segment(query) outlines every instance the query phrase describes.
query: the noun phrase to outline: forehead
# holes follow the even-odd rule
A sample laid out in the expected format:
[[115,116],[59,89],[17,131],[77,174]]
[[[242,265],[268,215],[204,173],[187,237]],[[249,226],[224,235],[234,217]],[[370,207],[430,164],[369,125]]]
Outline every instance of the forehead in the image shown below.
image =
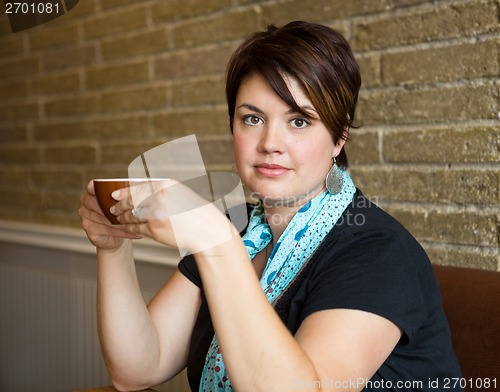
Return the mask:
[[311,101],[298,81],[294,78],[286,74],[282,75],[282,85],[273,88],[271,83],[258,74],[252,74],[243,80],[238,90],[237,98],[237,102],[241,103],[242,100],[257,100],[260,98],[267,97],[268,99],[272,98],[279,101],[289,107],[293,108],[307,106],[313,107]]

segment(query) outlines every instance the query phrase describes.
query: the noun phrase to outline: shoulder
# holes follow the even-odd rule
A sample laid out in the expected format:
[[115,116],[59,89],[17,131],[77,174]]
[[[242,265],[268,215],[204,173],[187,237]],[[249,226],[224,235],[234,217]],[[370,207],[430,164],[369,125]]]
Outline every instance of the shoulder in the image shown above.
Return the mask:
[[365,196],[358,189],[352,202],[345,211],[335,226],[325,238],[317,253],[322,254],[332,252],[352,255],[364,255],[374,262],[381,257],[386,260],[387,256],[398,257],[398,264],[415,260],[425,264],[429,262],[427,255],[419,243],[403,225],[377,205],[375,201]]
[[346,308],[363,310],[380,315],[396,323],[410,336],[426,317],[428,309],[439,303],[439,294],[430,262],[425,252],[418,242],[401,224],[358,191],[352,203],[346,210],[342,218],[326,237],[311,260],[312,267],[304,283],[306,312],[310,314],[315,311],[334,308]]

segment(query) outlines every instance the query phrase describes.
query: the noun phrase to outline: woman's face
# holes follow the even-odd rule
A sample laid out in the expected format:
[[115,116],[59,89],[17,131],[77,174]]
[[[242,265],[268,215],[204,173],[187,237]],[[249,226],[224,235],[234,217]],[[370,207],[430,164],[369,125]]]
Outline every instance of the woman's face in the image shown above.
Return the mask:
[[313,105],[293,78],[287,78],[287,85],[298,105],[311,115],[309,119],[295,112],[277,95],[263,78],[256,74],[246,79],[241,85],[237,95],[233,127],[235,157],[238,173],[244,183],[258,198],[263,199],[267,205],[281,203],[285,205],[302,205],[315,196],[325,190],[325,177],[332,164],[332,157],[338,155],[344,143],[343,139],[335,146],[331,134],[322,123]]

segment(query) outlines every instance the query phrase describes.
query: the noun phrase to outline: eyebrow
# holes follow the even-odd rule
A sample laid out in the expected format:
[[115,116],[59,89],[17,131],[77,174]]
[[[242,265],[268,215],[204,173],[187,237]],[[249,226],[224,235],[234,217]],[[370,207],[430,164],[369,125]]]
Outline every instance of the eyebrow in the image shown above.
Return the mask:
[[[253,105],[245,103],[239,105],[237,109],[244,108],[246,108],[252,111],[254,111],[260,114],[265,114],[263,110]],[[317,116],[317,112],[313,107],[309,105],[299,107],[305,112],[314,112]],[[292,108],[285,113],[288,114],[292,114],[297,112]]]
[[237,107],[239,108],[236,109],[245,108],[246,108],[252,111],[254,111],[260,114],[264,114],[264,112],[259,108],[253,105],[244,103]]

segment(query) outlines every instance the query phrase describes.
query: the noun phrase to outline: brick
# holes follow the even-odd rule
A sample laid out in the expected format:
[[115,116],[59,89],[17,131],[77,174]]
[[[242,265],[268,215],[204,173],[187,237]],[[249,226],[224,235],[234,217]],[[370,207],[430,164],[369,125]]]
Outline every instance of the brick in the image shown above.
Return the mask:
[[26,120],[38,118],[39,114],[38,103],[11,103],[9,104],[4,104],[0,106],[0,119],[5,120],[12,120],[17,121],[22,120]]
[[39,204],[40,194],[36,191],[32,189],[25,189],[21,188],[17,190],[5,190],[0,186],[0,206],[5,207],[10,210],[10,209],[19,210],[25,209],[30,212],[36,209]]
[[22,145],[11,146],[7,146],[3,145],[0,149],[0,163],[5,164],[19,164],[23,165],[32,164],[36,164],[40,162],[40,151],[38,147]]
[[101,8],[104,10],[109,10],[113,8],[117,8],[129,5],[130,4],[137,4],[137,0],[105,0],[107,1],[101,3]]
[[72,191],[48,190],[42,193],[40,211],[41,214],[44,215],[50,214],[51,211],[62,211],[70,213],[77,215],[78,210],[79,206],[79,198],[80,194],[74,190]]
[[227,8],[229,8],[232,4],[232,0],[206,0],[202,1],[196,0],[171,0],[160,2],[152,6],[153,23],[158,23],[188,18],[198,15],[205,14]]
[[139,33],[134,35],[103,42],[101,45],[101,49],[104,60],[111,60],[130,57],[137,57],[142,55],[162,53],[166,52],[169,48],[167,32],[162,28],[151,31]]
[[251,5],[256,3],[256,1],[254,0],[232,0],[232,3],[235,5]]
[[84,46],[70,47],[58,50],[43,52],[43,62],[45,70],[52,70],[64,68],[91,65],[96,62],[96,54],[95,47],[91,45],[86,45]]
[[272,2],[262,5],[262,13],[263,27],[271,24],[282,25],[294,20],[306,20],[312,22],[319,22],[366,14],[384,10],[385,5],[385,1],[381,0],[358,0],[354,2],[348,2],[340,0],[318,0],[307,2],[307,7],[303,0],[292,0],[285,3],[281,2]]
[[117,86],[145,82],[149,80],[149,64],[145,61],[133,63],[116,65],[96,68],[90,68],[86,69],[86,84],[89,89],[101,89],[107,87]]
[[14,77],[24,79],[28,76],[30,76],[39,72],[39,61],[38,57],[29,57],[26,58],[4,62],[0,64],[0,74],[2,78],[6,79]]
[[97,112],[97,102],[95,96],[82,96],[80,95],[74,98],[63,98],[55,100],[47,101],[44,105],[45,114],[50,117],[64,116],[85,115],[92,114]]
[[[75,7],[69,12],[64,16],[66,22],[70,23],[74,23],[78,22],[83,18],[95,15],[97,13],[96,6],[96,0],[86,0],[84,1],[79,1],[76,7]],[[106,0],[109,1],[111,0]]]
[[126,168],[132,161],[143,153],[158,145],[157,141],[145,142],[139,138],[137,141],[116,142],[104,143],[101,146],[101,163],[105,165],[112,164],[119,164]]
[[9,55],[13,55],[20,54],[24,53],[24,45],[22,36],[16,35],[8,35],[0,36],[0,55],[1,57]]
[[183,81],[172,86],[172,105],[175,106],[205,104],[216,104],[218,103],[225,104],[225,84],[223,78],[211,78],[209,79],[205,79],[188,82],[189,81]]
[[143,6],[139,7],[129,8],[122,11],[113,12],[97,18],[91,19],[88,22],[84,23],[84,35],[86,39],[94,39],[104,37],[108,35],[131,31],[138,28],[145,27],[147,22],[146,8]]
[[25,167],[21,167],[11,166],[9,167],[5,166],[0,168],[0,188],[4,190],[23,189],[21,188],[28,189],[31,185],[31,177],[30,168]]
[[37,215],[30,219],[30,222],[39,223],[37,224],[44,225],[55,226],[73,228],[77,229],[81,229],[81,221],[78,215],[78,211],[77,209],[74,211],[44,211],[44,214],[38,213]]
[[72,190],[77,189],[82,185],[83,179],[81,173],[78,171],[73,169],[51,168],[46,167],[42,168],[39,167],[34,169],[31,176],[34,186],[40,189],[47,189],[54,190],[65,189]]
[[467,79],[496,76],[500,74],[500,60],[498,56],[491,56],[491,53],[499,53],[500,45],[497,40],[489,41],[471,44],[464,44],[398,53],[388,53],[383,55],[381,60],[382,66],[383,84],[387,85],[406,84],[416,84],[446,82]]
[[78,26],[74,24],[60,26],[55,24],[56,27],[40,29],[36,34],[30,34],[29,37],[31,50],[37,51],[38,50],[52,49],[61,46],[67,46],[71,45],[74,46],[79,40]]
[[495,271],[499,270],[498,264],[499,260],[499,254],[483,248],[479,247],[469,248],[471,247],[463,247],[441,246],[427,245],[426,250],[430,258],[434,263],[442,265],[450,265],[467,268],[475,268]]
[[363,167],[359,166],[351,168],[354,181],[366,194],[376,196],[383,200],[392,200],[408,202],[453,203],[461,205],[493,205],[499,202],[500,192],[499,187],[500,177],[496,169],[452,168],[423,168],[418,166],[408,167]]
[[0,145],[11,142],[18,142],[27,141],[28,137],[26,126],[17,124],[18,125],[10,125],[0,126]]
[[86,190],[87,183],[93,179],[106,178],[124,178],[128,177],[128,174],[126,165],[120,165],[116,167],[108,165],[104,166],[100,163],[98,166],[85,169],[83,175],[84,181],[84,185],[82,185],[82,193],[85,188]]
[[387,6],[392,9],[394,8],[398,8],[407,7],[409,6],[421,4],[428,3],[428,0],[388,0],[387,2]]
[[454,212],[446,210],[441,211],[432,209],[423,211],[408,210],[408,208],[402,208],[395,207],[386,210],[414,234],[413,235],[421,240],[439,243],[448,243],[466,245],[498,246],[500,222],[498,218],[495,214],[461,211]]
[[390,14],[386,17],[369,21],[363,20],[354,23],[354,31],[352,45],[355,50],[369,50],[387,48],[392,46],[409,45],[421,42],[426,42],[450,38],[473,36],[498,31],[498,5],[496,1],[482,2],[472,1],[466,4],[454,4],[441,7],[433,7],[417,13],[413,12],[405,14]]
[[138,117],[124,117],[96,120],[84,119],[86,120],[39,124],[35,124],[33,132],[33,137],[35,141],[46,141],[48,142],[60,140],[103,140],[131,138],[139,136],[149,132],[149,121],[147,117],[140,116]]
[[103,94],[101,100],[101,107],[103,112],[134,111],[145,109],[151,109],[165,107],[167,104],[167,88],[163,86],[159,86],[157,87],[150,87],[138,89],[112,92]]
[[345,146],[349,164],[364,164],[379,163],[380,161],[379,136],[377,131],[365,131],[354,129],[350,132],[349,139]]
[[81,85],[79,73],[75,71],[69,72],[51,74],[41,74],[31,81],[31,91],[36,95],[46,95],[46,96],[63,93],[76,93],[81,89]]
[[381,86],[382,84],[381,62],[379,53],[375,55],[365,56],[357,56],[356,59],[359,65],[362,78],[362,87],[367,88]]
[[497,127],[482,126],[462,129],[457,128],[447,129],[431,129],[422,131],[394,132],[385,133],[383,139],[384,161],[389,162],[424,162],[428,163],[483,162],[490,162],[495,163],[500,161],[500,133]]
[[155,61],[155,75],[157,79],[169,79],[174,80],[179,78],[211,74],[217,74],[224,73],[231,55],[237,47],[233,44],[219,44],[214,46],[195,48],[188,51],[180,51],[172,53]]
[[222,136],[220,137],[207,139],[199,138],[198,142],[205,166],[209,170],[218,171],[231,170],[234,160],[234,155],[232,141],[229,136]]
[[28,92],[28,86],[26,80],[16,80],[12,81],[6,80],[6,82],[0,83],[0,97],[4,100],[14,99],[27,98]]
[[442,87],[431,87],[422,89],[386,90],[370,92],[363,90],[360,94],[358,109],[359,118],[366,124],[400,124],[421,123],[452,120],[452,121],[482,120],[497,119],[499,110],[498,87],[493,84],[462,86]]
[[[33,216],[35,211],[36,207],[33,202],[29,207],[15,207],[8,204],[3,204],[0,208],[0,214],[3,220],[15,221],[22,222],[35,223],[36,221]],[[11,194],[5,196],[0,194],[0,199],[8,199]]]
[[3,12],[1,12],[0,15],[0,35],[8,35],[12,34],[11,26],[10,25],[7,15]]
[[155,134],[159,136],[170,136],[175,137],[193,134],[201,135],[214,134],[230,134],[228,116],[226,110],[200,110],[187,111],[183,112],[177,111],[158,115],[154,117],[154,122]]
[[47,146],[43,152],[43,163],[60,164],[72,164],[76,165],[85,164],[91,164],[96,162],[97,158],[97,153],[95,145],[82,144],[80,145],[54,146],[55,145]]
[[180,23],[172,28],[172,34],[175,48],[181,48],[197,46],[204,44],[246,37],[249,34],[259,29],[259,16],[255,9],[249,9],[241,11],[235,11],[222,14],[218,14],[214,17],[206,18],[201,22],[197,20]]

